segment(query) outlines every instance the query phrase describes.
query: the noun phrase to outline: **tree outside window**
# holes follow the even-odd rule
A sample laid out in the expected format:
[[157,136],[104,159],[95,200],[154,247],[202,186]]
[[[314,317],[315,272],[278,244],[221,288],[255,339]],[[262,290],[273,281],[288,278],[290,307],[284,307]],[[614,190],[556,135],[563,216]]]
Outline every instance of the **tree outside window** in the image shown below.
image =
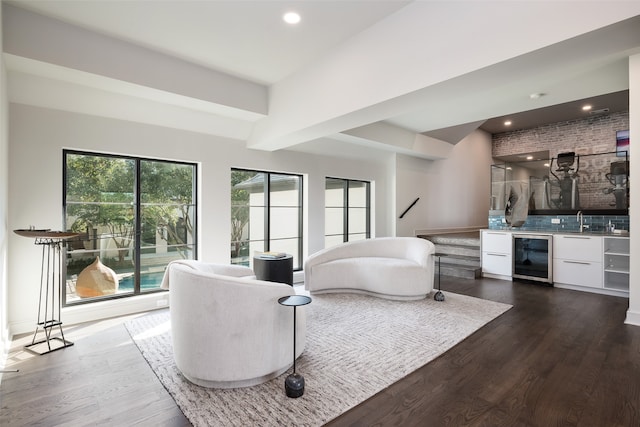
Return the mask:
[[[192,259],[196,257],[195,224],[196,200],[196,168],[193,164],[65,151],[64,178],[64,208],[66,229],[81,234],[78,238],[69,241],[67,251],[67,283],[65,295],[65,304],[77,303],[117,296],[132,295],[159,290],[164,270],[170,261],[178,259]],[[88,298],[81,298],[75,291],[75,281],[82,270],[97,259],[117,273],[119,285],[116,293]]]

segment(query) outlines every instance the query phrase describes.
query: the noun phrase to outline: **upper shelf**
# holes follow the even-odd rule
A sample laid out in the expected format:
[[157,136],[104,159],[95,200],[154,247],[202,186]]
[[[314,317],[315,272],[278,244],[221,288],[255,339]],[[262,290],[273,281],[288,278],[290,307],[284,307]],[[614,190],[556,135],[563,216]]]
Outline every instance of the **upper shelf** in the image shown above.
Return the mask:
[[13,231],[19,235],[24,237],[35,238],[61,239],[66,239],[78,236],[79,233],[59,231],[52,231],[49,229],[18,229]]

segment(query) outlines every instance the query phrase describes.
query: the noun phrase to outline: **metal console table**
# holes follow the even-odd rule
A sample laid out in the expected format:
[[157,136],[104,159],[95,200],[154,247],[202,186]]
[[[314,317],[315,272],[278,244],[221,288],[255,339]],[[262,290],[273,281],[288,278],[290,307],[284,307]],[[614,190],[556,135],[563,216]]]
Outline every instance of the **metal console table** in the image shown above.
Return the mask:
[[[61,317],[63,279],[62,274],[62,256],[63,242],[67,239],[78,236],[78,233],[44,230],[25,229],[13,231],[18,235],[35,239],[35,244],[42,246],[41,278],[36,329],[33,336],[31,344],[25,345],[25,349],[38,355],[42,355],[71,346],[73,342],[66,340],[63,333]],[[46,343],[45,349],[40,351],[34,347]],[[59,336],[52,336],[55,327],[59,328]],[[44,333],[44,338],[37,340],[39,331]],[[62,344],[51,345],[54,340]]]

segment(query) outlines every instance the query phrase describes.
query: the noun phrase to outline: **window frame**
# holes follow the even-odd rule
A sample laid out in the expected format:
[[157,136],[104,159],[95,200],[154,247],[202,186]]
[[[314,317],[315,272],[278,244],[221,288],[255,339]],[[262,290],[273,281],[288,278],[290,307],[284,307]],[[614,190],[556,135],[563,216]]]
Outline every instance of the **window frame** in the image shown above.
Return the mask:
[[[341,181],[343,185],[342,189],[343,193],[343,203],[341,207],[343,211],[343,219],[342,217],[343,228],[342,233],[343,243],[349,242],[349,236],[356,233],[350,233],[349,226],[349,211],[353,208],[350,204],[349,195],[349,191],[352,183],[365,184],[366,192],[366,207],[365,205],[366,214],[365,239],[371,239],[371,181],[351,179],[333,177],[327,176],[325,179],[325,193],[327,190],[327,180]],[[339,236],[339,234],[334,234],[328,235],[325,229],[325,248],[326,246],[326,237]],[[328,207],[325,201],[325,218]]]
[[[298,260],[298,265],[294,265],[294,271],[301,271],[303,267],[303,261],[302,261],[304,242],[304,237],[303,233],[304,227],[304,176],[300,174],[285,172],[268,171],[233,167],[230,170],[230,176],[234,171],[260,174],[264,174],[263,188],[264,206],[264,216],[263,220],[264,232],[263,243],[264,241],[264,252],[271,251],[271,175],[291,176],[299,179],[297,203],[298,215],[298,223],[297,227],[298,243],[297,254],[293,257]],[[247,241],[251,242],[251,238]],[[251,205],[248,205],[250,210]]]
[[[67,156],[72,155],[100,157],[133,161],[135,166],[133,191],[134,229],[134,274],[133,291],[125,293],[76,300],[71,302],[67,301],[67,291],[62,292],[62,306],[67,307],[150,294],[168,291],[159,287],[142,291],[141,282],[141,256],[143,247],[142,242],[142,210],[144,206],[142,202],[141,163],[145,161],[189,166],[193,168],[192,194],[193,198],[193,243],[188,245],[193,248],[193,259],[198,259],[198,251],[199,247],[198,236],[198,177],[199,165],[195,162],[191,162],[125,155],[69,149],[63,149],[62,162],[62,185],[63,227],[67,231]],[[66,279],[67,273],[67,263],[63,261],[62,277]],[[65,260],[67,246],[65,246]]]

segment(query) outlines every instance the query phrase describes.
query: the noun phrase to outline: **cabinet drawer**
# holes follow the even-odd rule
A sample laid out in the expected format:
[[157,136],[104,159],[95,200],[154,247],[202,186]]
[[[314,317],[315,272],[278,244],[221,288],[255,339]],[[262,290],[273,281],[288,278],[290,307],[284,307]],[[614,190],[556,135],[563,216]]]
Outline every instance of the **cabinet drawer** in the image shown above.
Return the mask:
[[553,258],[568,260],[586,261],[601,262],[602,256],[602,238],[598,236],[588,236],[578,235],[574,236],[560,235],[556,235],[553,239]]
[[512,273],[512,259],[510,254],[506,254],[494,252],[482,252],[482,272],[486,273],[507,276],[511,277]]
[[482,252],[489,252],[500,253],[504,254],[511,255],[512,251],[512,237],[510,232],[486,231],[482,231]]
[[598,262],[577,261],[561,259],[554,259],[553,264],[553,276],[554,282],[558,283],[581,286],[602,288],[602,264]]

